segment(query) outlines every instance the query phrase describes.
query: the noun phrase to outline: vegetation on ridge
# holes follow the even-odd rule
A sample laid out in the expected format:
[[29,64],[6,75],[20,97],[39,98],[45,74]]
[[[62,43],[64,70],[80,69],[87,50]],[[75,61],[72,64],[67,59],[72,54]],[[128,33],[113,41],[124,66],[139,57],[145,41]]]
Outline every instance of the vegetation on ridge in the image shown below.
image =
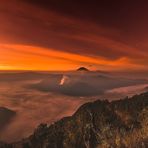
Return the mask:
[[81,106],[73,116],[64,118],[57,122],[49,126],[45,124],[40,124],[33,134],[29,137],[19,142],[7,145],[8,144],[2,144],[1,148],[144,148],[148,147],[148,93],[144,93],[140,95],[136,95],[131,98],[125,98],[124,100],[120,100],[111,102],[98,100],[98,101],[87,103]]

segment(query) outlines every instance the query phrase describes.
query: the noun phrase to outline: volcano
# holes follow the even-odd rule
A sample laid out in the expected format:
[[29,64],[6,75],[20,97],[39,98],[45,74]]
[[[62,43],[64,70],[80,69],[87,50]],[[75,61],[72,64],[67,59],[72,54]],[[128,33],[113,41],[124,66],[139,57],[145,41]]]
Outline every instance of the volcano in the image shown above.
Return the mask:
[[84,71],[88,72],[90,70],[84,67],[81,67],[76,70],[78,71]]

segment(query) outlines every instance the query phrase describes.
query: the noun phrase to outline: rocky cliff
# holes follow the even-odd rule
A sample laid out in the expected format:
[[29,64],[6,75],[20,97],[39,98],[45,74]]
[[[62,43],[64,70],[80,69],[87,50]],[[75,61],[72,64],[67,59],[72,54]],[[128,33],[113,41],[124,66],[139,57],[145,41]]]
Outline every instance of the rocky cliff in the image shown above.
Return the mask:
[[148,147],[148,93],[142,93],[144,94],[134,96],[131,98],[125,98],[124,100],[120,100],[111,102],[98,100],[98,101],[87,103],[83,105],[77,110],[75,114],[70,117],[66,117],[55,123],[49,126],[45,124],[40,124],[31,136],[19,142],[8,144],[1,143],[1,148],[144,148]]

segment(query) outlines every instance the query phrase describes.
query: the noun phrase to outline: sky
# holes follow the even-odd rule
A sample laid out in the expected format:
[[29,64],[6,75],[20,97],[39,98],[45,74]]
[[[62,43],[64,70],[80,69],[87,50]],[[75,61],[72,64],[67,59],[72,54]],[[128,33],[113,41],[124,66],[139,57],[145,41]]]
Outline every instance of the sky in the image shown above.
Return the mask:
[[126,71],[131,70],[139,70],[137,71],[147,70],[148,58],[147,50],[148,52],[148,18],[147,20],[148,12],[148,1],[140,1],[114,0],[110,1],[105,0],[103,1],[93,0],[89,1],[83,0],[74,0],[76,1],[63,0],[0,0],[0,70],[72,70],[81,66],[85,66],[95,70],[115,70],[119,71],[124,70]]

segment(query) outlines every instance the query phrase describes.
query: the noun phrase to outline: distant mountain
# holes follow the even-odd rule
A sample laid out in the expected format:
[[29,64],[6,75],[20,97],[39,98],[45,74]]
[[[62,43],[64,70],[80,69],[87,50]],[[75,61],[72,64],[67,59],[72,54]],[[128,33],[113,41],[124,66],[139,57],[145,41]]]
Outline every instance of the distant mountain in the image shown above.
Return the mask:
[[86,72],[90,71],[88,69],[84,67],[81,67],[76,70],[78,71],[88,71]]
[[14,117],[16,113],[13,111],[9,109],[2,107],[0,107],[0,131],[9,123],[12,118],[13,117]]
[[31,136],[19,142],[7,145],[7,144],[2,143],[0,148],[61,148],[144,148],[148,147],[148,92],[140,95],[136,95],[131,98],[125,98],[124,100],[120,100],[111,102],[98,100],[98,101],[87,103],[83,105],[77,110],[75,114],[70,117],[66,117],[55,123],[49,126],[42,124],[38,126],[38,127]]

